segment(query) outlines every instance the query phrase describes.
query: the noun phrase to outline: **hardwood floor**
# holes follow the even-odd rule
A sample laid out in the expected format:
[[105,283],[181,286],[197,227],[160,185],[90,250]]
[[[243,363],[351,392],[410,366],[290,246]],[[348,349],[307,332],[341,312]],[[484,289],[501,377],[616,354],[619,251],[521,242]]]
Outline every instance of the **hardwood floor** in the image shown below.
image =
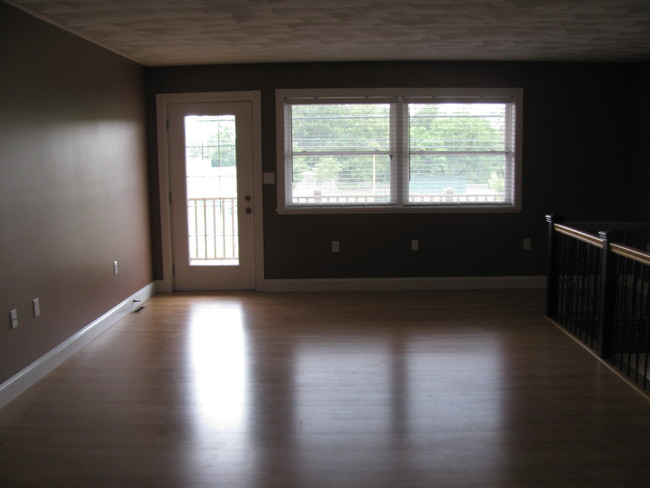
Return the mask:
[[0,485],[4,487],[155,487],[159,488],[268,487],[419,487],[450,488],[647,487],[650,479],[650,403],[543,317],[543,296],[538,290],[473,292],[241,293],[158,295],[147,302],[142,313],[129,315],[0,412]]

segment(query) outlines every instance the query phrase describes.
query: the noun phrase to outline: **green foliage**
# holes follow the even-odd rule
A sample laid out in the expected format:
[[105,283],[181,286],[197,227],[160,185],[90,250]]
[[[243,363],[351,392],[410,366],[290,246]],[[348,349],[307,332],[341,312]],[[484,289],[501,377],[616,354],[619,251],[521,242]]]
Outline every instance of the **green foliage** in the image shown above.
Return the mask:
[[232,120],[219,121],[207,142],[207,146],[210,153],[210,157],[213,167],[231,167],[236,166],[236,131],[234,117]]
[[[409,106],[410,114],[409,138],[411,151],[410,172],[412,177],[433,177],[437,175],[464,176],[469,183],[486,184],[492,189],[497,190],[504,185],[503,176],[505,164],[503,154],[505,150],[503,128],[503,105],[467,105],[413,104]],[[495,152],[495,154],[483,154],[487,152]],[[467,154],[475,151],[479,154]]]
[[[389,127],[390,106],[386,104],[327,104],[325,105],[297,105],[292,107],[293,178],[295,184],[301,181],[308,175],[314,176],[318,179],[336,180],[341,187],[366,187],[372,184],[373,174],[376,182],[387,181],[389,175],[385,164],[377,165],[378,157],[386,160],[390,150]],[[314,156],[314,152],[321,153]]]

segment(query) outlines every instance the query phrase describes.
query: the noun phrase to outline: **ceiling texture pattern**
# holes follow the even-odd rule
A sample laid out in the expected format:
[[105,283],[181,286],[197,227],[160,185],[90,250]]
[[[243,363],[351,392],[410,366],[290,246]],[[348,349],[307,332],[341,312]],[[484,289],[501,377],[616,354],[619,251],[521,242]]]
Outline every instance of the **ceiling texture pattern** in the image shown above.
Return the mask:
[[146,66],[236,63],[326,61],[433,60],[488,61],[599,61],[636,62],[650,59],[650,0],[257,0],[12,0],[7,2],[33,15]]

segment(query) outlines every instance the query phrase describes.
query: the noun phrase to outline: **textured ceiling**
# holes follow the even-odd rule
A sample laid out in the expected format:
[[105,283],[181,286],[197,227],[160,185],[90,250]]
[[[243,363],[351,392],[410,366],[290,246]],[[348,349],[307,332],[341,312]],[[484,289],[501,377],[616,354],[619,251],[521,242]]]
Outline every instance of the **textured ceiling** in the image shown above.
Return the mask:
[[650,0],[316,0],[12,0],[7,2],[51,23],[146,66],[230,63],[319,61],[406,60],[601,61],[642,61],[650,59]]

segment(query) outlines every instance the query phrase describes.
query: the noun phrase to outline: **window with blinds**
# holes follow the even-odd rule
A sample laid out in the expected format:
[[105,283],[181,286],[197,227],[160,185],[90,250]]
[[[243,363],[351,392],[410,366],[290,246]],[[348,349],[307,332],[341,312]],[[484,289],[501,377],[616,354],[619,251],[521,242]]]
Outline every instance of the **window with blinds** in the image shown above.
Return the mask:
[[280,212],[367,212],[465,210],[519,210],[519,201],[521,89],[445,89],[441,90],[331,90],[315,93],[305,90],[281,90],[277,92],[279,165],[278,192]]

